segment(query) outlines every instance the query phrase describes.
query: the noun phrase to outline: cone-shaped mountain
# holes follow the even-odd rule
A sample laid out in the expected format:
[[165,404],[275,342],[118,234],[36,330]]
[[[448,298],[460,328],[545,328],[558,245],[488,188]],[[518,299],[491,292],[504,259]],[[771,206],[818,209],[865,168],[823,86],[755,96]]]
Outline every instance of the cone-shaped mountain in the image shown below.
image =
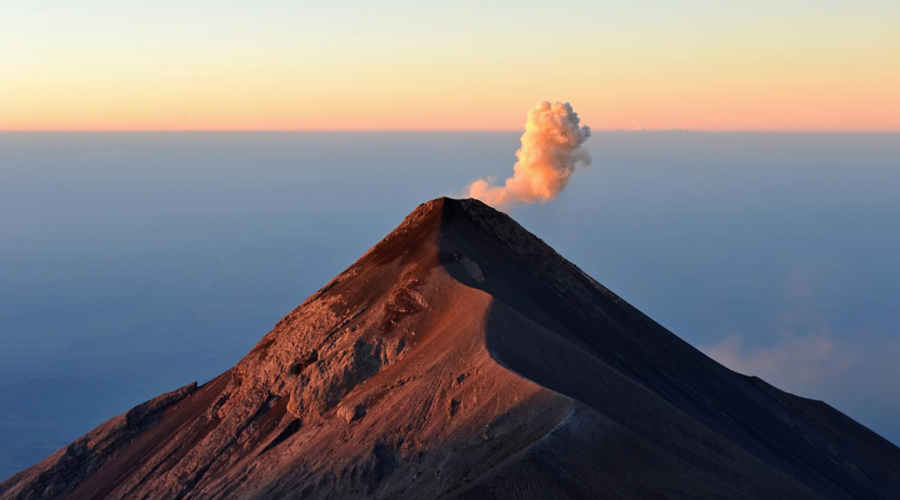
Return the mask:
[[599,284],[507,216],[477,201],[441,198],[419,206],[392,232],[345,271],[283,318],[236,366],[202,386],[192,384],[156,398],[110,420],[43,461],[0,484],[1,498],[635,498],[900,499],[900,449],[824,403],[788,394],[758,379],[725,369]]

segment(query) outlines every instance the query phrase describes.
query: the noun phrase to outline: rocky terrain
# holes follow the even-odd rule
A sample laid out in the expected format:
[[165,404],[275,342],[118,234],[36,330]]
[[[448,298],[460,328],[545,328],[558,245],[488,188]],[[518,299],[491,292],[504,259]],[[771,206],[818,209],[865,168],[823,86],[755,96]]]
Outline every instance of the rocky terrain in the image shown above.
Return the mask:
[[0,484],[0,498],[639,498],[900,499],[900,449],[824,403],[787,394],[757,378],[740,375],[720,366],[600,285],[508,217],[476,201],[441,198],[419,206],[395,231],[278,323],[236,366],[203,385],[192,384],[158,397],[112,419],[32,467]]

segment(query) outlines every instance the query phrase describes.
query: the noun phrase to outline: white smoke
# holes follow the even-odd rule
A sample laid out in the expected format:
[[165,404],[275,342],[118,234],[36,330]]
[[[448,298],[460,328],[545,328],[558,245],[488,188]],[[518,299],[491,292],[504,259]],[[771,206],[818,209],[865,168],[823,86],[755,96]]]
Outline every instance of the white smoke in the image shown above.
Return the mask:
[[543,101],[528,112],[525,134],[521,136],[521,147],[516,153],[517,161],[514,167],[514,175],[506,180],[503,186],[491,186],[492,179],[478,179],[468,189],[468,196],[497,207],[505,207],[517,203],[532,203],[553,200],[569,183],[578,163],[586,167],[592,162],[589,154],[582,146],[591,133],[589,127],[580,125],[580,120],[569,103]]

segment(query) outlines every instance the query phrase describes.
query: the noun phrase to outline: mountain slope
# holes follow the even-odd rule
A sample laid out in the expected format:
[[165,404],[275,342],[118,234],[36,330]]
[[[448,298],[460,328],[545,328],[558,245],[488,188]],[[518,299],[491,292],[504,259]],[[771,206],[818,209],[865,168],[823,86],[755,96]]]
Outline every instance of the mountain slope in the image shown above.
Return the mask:
[[900,489],[900,449],[825,404],[786,394],[758,379],[739,375],[714,362],[592,280],[508,217],[476,201],[440,199],[421,205],[395,230],[347,270],[289,314],[232,369],[202,386],[191,385],[157,398],[107,422],[40,463],[0,484],[1,498],[109,498],[343,497],[586,498],[896,498]]

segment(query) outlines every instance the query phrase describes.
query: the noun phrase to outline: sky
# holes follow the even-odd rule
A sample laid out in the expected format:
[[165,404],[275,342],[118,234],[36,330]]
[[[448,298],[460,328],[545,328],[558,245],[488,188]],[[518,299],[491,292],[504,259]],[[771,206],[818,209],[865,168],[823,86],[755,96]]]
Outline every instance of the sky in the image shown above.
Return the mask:
[[805,1],[801,0],[741,2],[701,1],[465,1],[443,2],[401,1],[287,2],[54,0],[0,1],[0,130],[520,130],[527,110],[540,100],[569,101],[592,129],[668,129],[778,131],[900,131],[900,1]]

